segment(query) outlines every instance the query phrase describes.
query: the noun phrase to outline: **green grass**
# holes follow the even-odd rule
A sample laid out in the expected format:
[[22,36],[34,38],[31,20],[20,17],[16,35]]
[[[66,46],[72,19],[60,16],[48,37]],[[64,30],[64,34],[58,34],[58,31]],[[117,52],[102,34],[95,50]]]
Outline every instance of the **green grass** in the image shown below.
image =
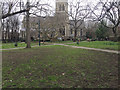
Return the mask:
[[[105,41],[90,41],[92,42],[82,41],[80,42],[79,45],[77,43],[73,43],[73,41],[59,41],[61,42],[57,41],[52,43],[60,43],[70,45],[76,46],[80,46],[94,48],[106,49],[115,50],[120,50],[120,49],[119,46],[120,48],[120,43],[119,42]],[[0,45],[0,49],[3,48],[1,49],[15,48],[17,48],[13,45],[16,43],[3,43],[1,48],[1,46]],[[26,44],[24,43],[18,43],[18,47],[26,47]],[[31,46],[38,45],[38,42],[33,42],[32,41]],[[45,42],[45,44],[53,44],[50,42]],[[72,43],[73,44],[68,44],[68,43]],[[42,43],[41,45],[43,45]]]
[[[52,43],[64,43],[62,44],[67,43],[73,43],[73,41],[53,41]],[[50,43],[52,42],[48,42]]]
[[3,51],[3,55],[2,74],[2,84],[3,88],[56,88],[60,88],[58,87],[65,88],[74,88],[72,87],[81,88],[117,88],[118,86],[118,55],[116,54],[88,50],[78,49],[61,46],[56,45],[54,46],[47,46],[35,47],[30,49],[26,49],[14,50]]
[[[2,43],[2,45],[0,45],[0,50],[1,48],[4,49],[14,48],[21,47],[26,47],[26,43],[22,42],[24,43],[18,42],[17,44],[19,45],[17,47],[13,46],[16,44],[14,43]],[[72,43],[72,41],[55,41],[57,42],[52,42],[54,43]],[[38,42],[31,42],[31,46],[38,45]],[[50,44],[51,42],[45,42],[45,44]],[[40,44],[43,45],[43,43]]]
[[119,46],[120,48],[120,43],[119,42],[105,41],[93,41],[89,42],[85,41],[83,41],[79,43],[79,45],[77,43],[69,44],[66,45],[70,45],[81,46],[86,47],[94,48],[107,49],[116,50],[120,50]]
[[[19,42],[17,44],[19,45],[17,47],[13,46],[16,44],[14,43],[2,43],[2,47],[0,47],[1,50],[1,48],[4,49],[13,48],[22,47],[26,47],[26,43],[24,41],[23,43]],[[31,42],[31,46],[38,45],[38,42]],[[41,43],[41,45],[42,45],[42,44]]]

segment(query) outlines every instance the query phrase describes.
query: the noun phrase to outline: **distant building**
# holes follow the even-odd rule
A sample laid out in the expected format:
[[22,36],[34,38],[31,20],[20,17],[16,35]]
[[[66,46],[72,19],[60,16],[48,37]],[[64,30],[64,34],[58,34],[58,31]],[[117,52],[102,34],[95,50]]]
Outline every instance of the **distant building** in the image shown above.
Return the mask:
[[21,40],[21,37],[24,41],[26,36],[25,29],[26,28],[22,28],[20,31],[19,39],[20,38]]
[[[77,38],[81,39],[85,39],[86,35],[86,31],[85,24],[83,21],[78,21],[78,25],[79,23],[78,27],[80,24],[80,26],[77,31]],[[74,21],[72,20],[68,21],[70,22],[70,37],[73,38],[74,36],[74,26],[73,28]]]
[[[56,11],[54,16],[38,17],[30,17],[30,23],[31,33],[31,37],[36,38],[34,39],[38,39],[38,32],[39,34],[38,23],[40,19],[40,35],[41,33],[40,37],[42,38],[46,35],[44,34],[47,30],[50,31],[52,31],[47,35],[48,37],[51,36],[51,38],[54,31],[54,36],[56,36],[56,38],[60,38],[61,37],[65,39],[73,38],[74,34],[74,32],[73,27],[69,24],[67,23],[72,23],[72,20],[69,20],[69,17],[67,13],[65,12],[68,12],[68,0],[56,0],[56,8],[55,12]],[[83,32],[84,25],[84,23],[78,31],[78,35],[79,37],[81,36],[85,36],[85,32]],[[23,21],[24,27],[25,25],[25,16]]]

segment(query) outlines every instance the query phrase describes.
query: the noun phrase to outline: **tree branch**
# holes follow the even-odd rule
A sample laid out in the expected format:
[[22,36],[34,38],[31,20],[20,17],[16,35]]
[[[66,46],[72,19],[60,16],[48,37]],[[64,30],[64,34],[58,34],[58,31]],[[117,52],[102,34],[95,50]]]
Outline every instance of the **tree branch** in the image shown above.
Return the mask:
[[21,11],[14,12],[10,14],[8,14],[2,15],[2,19],[6,18],[10,16],[12,16],[16,14],[22,13],[27,11],[29,11],[25,9],[23,10],[19,10]]

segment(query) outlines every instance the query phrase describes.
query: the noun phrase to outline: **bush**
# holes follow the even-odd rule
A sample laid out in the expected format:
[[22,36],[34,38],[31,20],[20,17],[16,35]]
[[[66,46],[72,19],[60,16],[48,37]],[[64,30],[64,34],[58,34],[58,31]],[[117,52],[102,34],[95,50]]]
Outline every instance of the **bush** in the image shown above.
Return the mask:
[[96,33],[96,38],[97,36],[98,40],[105,40],[106,38],[107,36],[108,38],[108,28],[103,25],[105,25],[107,24],[103,21],[101,21],[101,22],[98,27],[98,28],[95,33]]

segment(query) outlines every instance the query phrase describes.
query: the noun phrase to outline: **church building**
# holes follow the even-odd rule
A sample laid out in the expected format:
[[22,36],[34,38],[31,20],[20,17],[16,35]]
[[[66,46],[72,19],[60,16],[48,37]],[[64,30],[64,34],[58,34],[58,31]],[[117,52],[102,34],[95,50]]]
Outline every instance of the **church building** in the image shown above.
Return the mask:
[[[56,5],[55,12],[54,16],[48,16],[42,17],[44,16],[38,17],[31,17],[30,15],[30,25],[31,37],[35,39],[39,38],[38,37],[39,30],[38,27],[38,23],[40,19],[40,33],[41,39],[44,38],[44,40],[47,36],[50,40],[50,38],[61,38],[65,40],[70,39],[74,37],[74,33],[73,31],[75,30],[71,31],[74,28],[71,28],[70,23],[73,20],[69,20],[68,11],[68,0],[56,0],[56,4],[55,2]],[[25,25],[25,17],[23,21],[23,26],[26,26]],[[26,27],[24,27],[22,27],[24,28]]]
[[[67,13],[68,13],[68,0],[56,0],[56,13],[55,13],[56,17],[60,17],[63,22],[63,25],[64,25],[63,27],[64,27],[64,29],[65,31],[64,31],[65,32],[65,36],[68,37],[70,36],[70,25],[68,23],[69,23],[69,17]],[[60,16],[61,16],[61,17]]]

